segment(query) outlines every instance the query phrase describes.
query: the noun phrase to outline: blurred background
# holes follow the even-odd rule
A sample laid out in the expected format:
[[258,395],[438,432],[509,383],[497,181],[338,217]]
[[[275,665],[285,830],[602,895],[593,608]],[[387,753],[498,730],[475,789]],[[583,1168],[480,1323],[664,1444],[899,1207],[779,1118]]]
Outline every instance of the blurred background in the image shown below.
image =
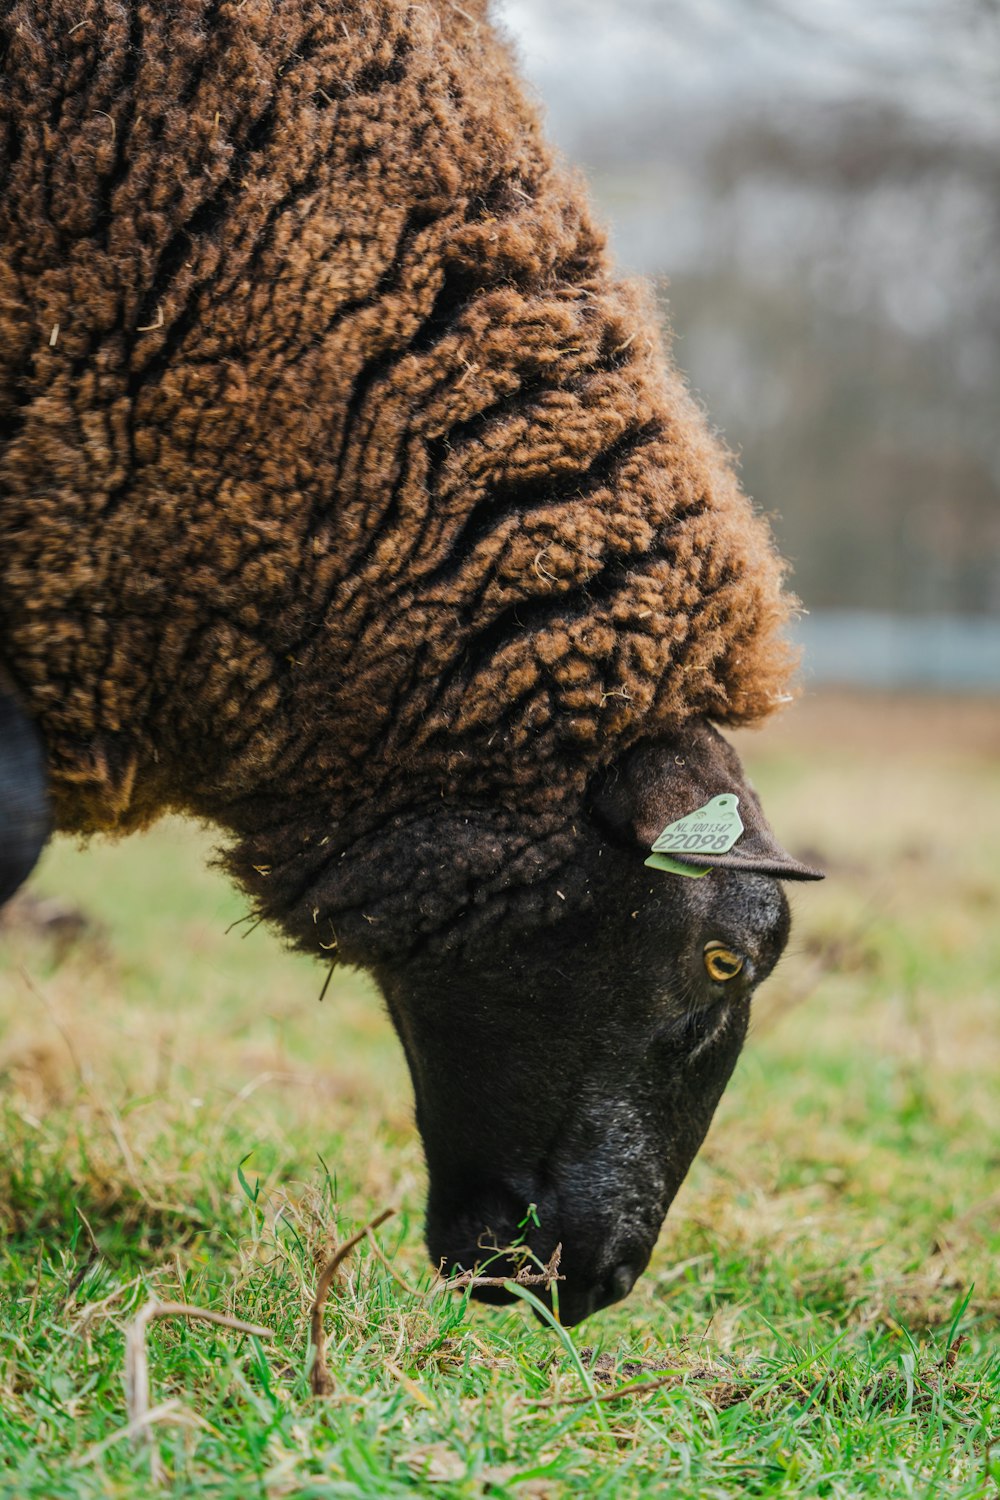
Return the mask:
[[674,335],[674,356],[741,463],[744,485],[772,519],[807,614],[800,627],[806,654],[806,682],[998,691],[1000,675],[1000,4],[992,0],[683,0],[500,0],[496,8],[544,105],[551,134],[569,158],[585,168],[623,269],[652,278]]

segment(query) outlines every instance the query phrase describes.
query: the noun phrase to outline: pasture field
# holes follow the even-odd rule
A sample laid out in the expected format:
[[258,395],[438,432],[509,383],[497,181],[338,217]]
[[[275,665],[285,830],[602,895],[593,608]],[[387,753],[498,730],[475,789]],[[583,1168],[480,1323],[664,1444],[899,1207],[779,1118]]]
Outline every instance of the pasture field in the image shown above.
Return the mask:
[[[229,927],[245,911],[239,897],[203,863],[209,836],[175,822],[116,847],[56,845],[0,937],[0,1495],[33,1500],[161,1495],[218,1497],[465,1496],[891,1496],[983,1500],[1000,1494],[1000,718],[997,703],[895,702],[828,697],[808,700],[772,730],[738,737],[779,836],[830,872],[825,884],[791,889],[797,920],[790,952],[756,1001],[753,1033],[708,1140],[667,1220],[654,1261],[627,1302],[562,1335],[522,1306],[486,1310],[433,1290],[421,1242],[423,1172],[402,1056],[374,995],[357,975],[336,977],[321,1005],[322,969],[284,952],[270,933]],[[150,1443],[132,1441],[123,1382],[127,1332],[150,1299],[189,1304],[271,1329],[272,1339],[174,1315],[147,1327]],[[325,1316],[333,1395],[314,1399],[307,1376],[309,1312],[319,1267],[336,1244],[389,1204],[399,1211],[347,1261]]]

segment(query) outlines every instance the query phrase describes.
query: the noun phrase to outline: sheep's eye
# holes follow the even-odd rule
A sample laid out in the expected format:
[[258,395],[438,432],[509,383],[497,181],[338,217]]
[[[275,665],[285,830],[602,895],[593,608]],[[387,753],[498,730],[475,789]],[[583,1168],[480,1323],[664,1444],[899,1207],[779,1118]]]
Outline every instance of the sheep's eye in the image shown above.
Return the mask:
[[704,962],[706,970],[711,979],[717,982],[725,982],[737,976],[743,968],[744,959],[718,942],[708,942],[704,949]]

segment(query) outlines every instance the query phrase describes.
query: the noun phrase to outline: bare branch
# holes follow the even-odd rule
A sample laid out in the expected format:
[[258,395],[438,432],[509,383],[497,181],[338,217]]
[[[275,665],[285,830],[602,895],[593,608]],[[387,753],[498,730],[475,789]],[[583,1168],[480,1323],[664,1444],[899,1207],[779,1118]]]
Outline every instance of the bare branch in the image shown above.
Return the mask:
[[474,1271],[466,1272],[440,1282],[431,1290],[435,1292],[484,1287],[503,1287],[510,1283],[518,1286],[547,1288],[554,1282],[566,1280],[558,1271],[562,1247],[560,1242],[555,1248],[547,1265],[540,1270],[531,1270],[532,1262],[527,1259],[515,1275],[492,1276],[478,1274]]
[[339,1247],[320,1275],[311,1314],[310,1334],[314,1355],[310,1376],[311,1389],[315,1396],[327,1396],[333,1391],[333,1383],[325,1358],[325,1334],[323,1326],[323,1312],[329,1292],[340,1266],[358,1243],[395,1213],[395,1208],[387,1208],[354,1234]]
[[[183,1303],[149,1300],[126,1330],[125,1369],[124,1381],[129,1422],[126,1431],[134,1436],[137,1442],[149,1446],[151,1477],[154,1485],[163,1481],[158,1451],[152,1444],[151,1426],[155,1418],[150,1409],[150,1386],[146,1340],[146,1329],[153,1320],[166,1317],[184,1317],[205,1321],[246,1334],[268,1339],[274,1338],[273,1330],[206,1309]],[[163,1414],[165,1406],[154,1409],[159,1416]]]

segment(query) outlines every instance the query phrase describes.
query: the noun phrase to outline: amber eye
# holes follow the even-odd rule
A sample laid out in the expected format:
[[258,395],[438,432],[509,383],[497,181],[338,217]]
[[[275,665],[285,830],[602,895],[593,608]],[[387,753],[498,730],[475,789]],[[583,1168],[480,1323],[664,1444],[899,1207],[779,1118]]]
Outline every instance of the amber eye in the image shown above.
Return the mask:
[[708,942],[704,949],[704,964],[711,979],[717,982],[725,982],[737,976],[743,968],[744,959],[718,942]]

